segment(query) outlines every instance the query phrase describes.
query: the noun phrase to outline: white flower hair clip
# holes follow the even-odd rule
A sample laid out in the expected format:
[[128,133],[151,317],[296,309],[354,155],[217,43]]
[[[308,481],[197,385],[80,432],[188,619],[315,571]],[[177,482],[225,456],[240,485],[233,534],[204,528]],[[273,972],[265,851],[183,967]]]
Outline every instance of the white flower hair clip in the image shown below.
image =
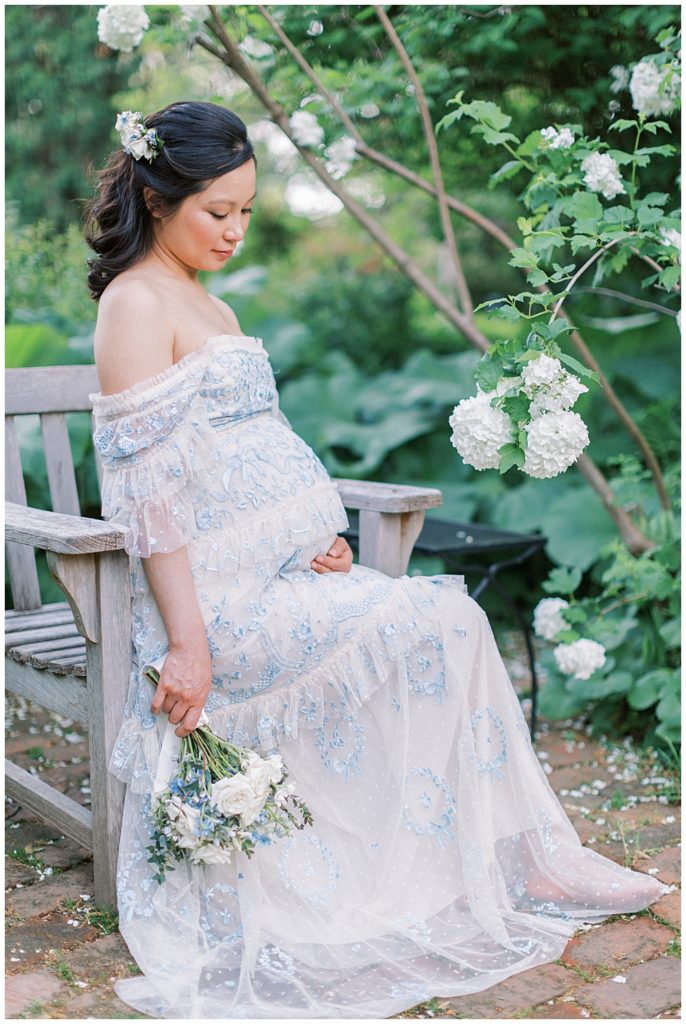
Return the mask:
[[136,160],[140,160],[141,156],[150,162],[158,156],[164,141],[158,137],[155,128],[147,128],[144,123],[142,114],[138,112],[122,111],[117,117],[115,126],[120,135],[124,151]]

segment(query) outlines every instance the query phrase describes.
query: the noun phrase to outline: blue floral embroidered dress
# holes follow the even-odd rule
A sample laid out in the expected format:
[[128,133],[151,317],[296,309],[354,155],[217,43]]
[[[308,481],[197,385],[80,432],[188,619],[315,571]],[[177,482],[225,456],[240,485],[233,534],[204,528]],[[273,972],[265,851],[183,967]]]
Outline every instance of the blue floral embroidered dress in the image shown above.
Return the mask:
[[[486,988],[521,970],[558,958],[575,927],[613,913],[637,911],[661,896],[664,887],[649,876],[631,872],[582,847],[532,752],[525,722],[483,613],[451,576],[394,579],[356,564],[350,573],[315,574],[308,565],[348,524],[336,488],[313,452],[280,415],[269,357],[257,338],[220,335],[161,373],[113,396],[94,395],[97,448],[103,460],[103,514],[129,529],[134,650],[130,690],[110,769],[128,783],[118,865],[119,928],[144,975],[117,982],[120,998],[147,1015],[175,1018],[383,1018],[434,996],[457,996]],[[214,730],[265,753],[280,749],[298,791],[314,813],[314,826],[227,865],[179,866],[158,886],[149,863],[151,788],[160,755],[160,721],[150,713],[151,690],[139,667],[166,654],[166,631],[142,570],[141,557],[186,545],[213,660],[213,685],[206,707]]]

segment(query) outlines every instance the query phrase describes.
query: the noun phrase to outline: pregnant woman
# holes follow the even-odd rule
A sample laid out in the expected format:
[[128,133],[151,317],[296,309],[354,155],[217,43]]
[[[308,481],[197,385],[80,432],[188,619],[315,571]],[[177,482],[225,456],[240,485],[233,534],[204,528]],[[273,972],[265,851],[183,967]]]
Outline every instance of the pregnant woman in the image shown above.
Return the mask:
[[[101,392],[94,396],[96,445],[103,461],[103,514],[127,530],[131,567],[133,639],[131,686],[110,768],[127,785],[117,881],[121,931],[143,974],[117,983],[121,999],[148,1015],[173,1018],[384,1018],[432,996],[456,996],[485,989],[510,975],[558,958],[576,927],[612,914],[638,911],[663,895],[662,885],[583,848],[538,765],[517,700],[483,613],[451,576],[393,578],[352,563],[349,545],[337,534],[348,525],[337,491],[318,458],[280,413],[268,352],[259,339],[244,335],[231,309],[204,290],[197,273],[224,269],[247,230],[256,189],[255,158],[242,121],[226,109],[209,103],[175,103],[145,119],[125,111],[117,120],[124,146],[106,163],[89,213],[90,289],[99,303],[95,348]],[[315,825],[225,864],[180,864],[158,885],[147,852],[152,832],[151,795],[161,750],[157,721],[169,721],[180,738],[193,731],[204,708],[216,733],[262,754],[280,753]],[[154,696],[141,668],[163,658],[161,681]]]

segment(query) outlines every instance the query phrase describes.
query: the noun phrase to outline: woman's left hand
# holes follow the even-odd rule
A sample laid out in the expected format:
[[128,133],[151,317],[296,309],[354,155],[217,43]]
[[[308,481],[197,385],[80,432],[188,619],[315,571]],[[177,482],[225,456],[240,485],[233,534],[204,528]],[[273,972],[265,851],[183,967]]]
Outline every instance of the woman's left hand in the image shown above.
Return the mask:
[[311,568],[318,573],[337,572],[349,572],[353,562],[353,558],[352,551],[347,541],[342,537],[338,536],[329,550],[326,555],[319,555],[315,557],[311,563]]

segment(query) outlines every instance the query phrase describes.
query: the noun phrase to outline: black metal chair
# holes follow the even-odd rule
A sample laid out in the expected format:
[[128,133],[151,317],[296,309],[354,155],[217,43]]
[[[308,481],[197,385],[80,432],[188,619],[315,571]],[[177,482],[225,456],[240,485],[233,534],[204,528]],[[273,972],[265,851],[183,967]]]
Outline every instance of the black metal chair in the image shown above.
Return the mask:
[[[531,709],[530,726],[531,738],[535,738],[537,721],[538,681],[535,664],[531,627],[497,576],[502,570],[521,564],[541,550],[546,544],[546,537],[540,533],[526,534],[503,530],[479,524],[463,523],[431,517],[427,518],[413,549],[413,553],[439,556],[444,560],[447,572],[479,577],[470,594],[476,601],[491,584],[512,611],[524,637],[528,655],[531,677]],[[350,529],[344,534],[354,547],[358,534],[357,515],[350,513]]]

